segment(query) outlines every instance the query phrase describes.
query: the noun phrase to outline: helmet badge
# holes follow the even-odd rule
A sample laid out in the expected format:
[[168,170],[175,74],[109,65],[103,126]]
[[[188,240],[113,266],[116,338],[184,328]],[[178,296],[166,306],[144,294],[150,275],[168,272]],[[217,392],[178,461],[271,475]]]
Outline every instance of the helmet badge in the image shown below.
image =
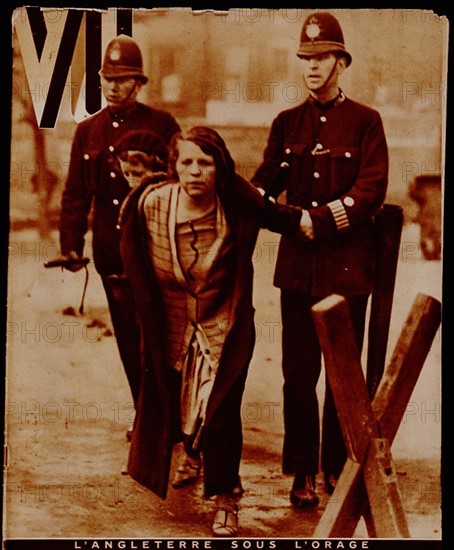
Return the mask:
[[121,55],[120,47],[117,45],[115,45],[111,50],[110,54],[109,58],[110,56],[111,61],[117,61],[120,59]]
[[318,22],[316,17],[312,17],[309,21],[306,27],[306,34],[309,39],[313,40],[318,37],[319,37],[321,30],[318,24],[317,25]]

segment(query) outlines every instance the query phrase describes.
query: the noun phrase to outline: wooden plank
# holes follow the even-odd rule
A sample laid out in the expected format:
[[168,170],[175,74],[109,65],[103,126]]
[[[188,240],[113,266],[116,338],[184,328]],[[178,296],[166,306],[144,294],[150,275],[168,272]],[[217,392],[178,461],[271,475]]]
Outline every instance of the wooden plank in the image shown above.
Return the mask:
[[398,205],[385,203],[374,217],[374,223],[376,246],[376,266],[374,288],[372,293],[368,331],[367,366],[366,382],[371,400],[374,396],[384,373],[395,283],[403,222],[403,208]]
[[386,374],[371,405],[380,424],[381,436],[392,442],[396,434],[412,393],[441,322],[441,303],[433,298],[422,294],[418,294],[404,325],[388,366],[386,370]]
[[361,364],[361,358],[350,316],[349,307],[344,297],[332,295],[316,304],[312,309],[314,320],[324,358],[326,373],[333,396],[349,458],[361,464],[365,458],[370,439],[379,437],[378,425],[370,403],[370,399]]
[[[380,421],[380,432],[392,443],[430,348],[441,321],[441,303],[434,298],[423,294],[418,294],[415,300],[394,351],[390,365],[386,370],[381,384],[372,405],[373,410]],[[343,506],[339,508],[337,517],[332,511],[325,519],[324,514],[320,521],[321,529],[316,529],[319,538],[351,537],[361,516],[370,508],[361,470],[354,476],[350,476],[344,487]],[[411,350],[411,360],[407,360],[407,355]]]
[[[341,475],[330,501],[325,521],[317,529],[318,536],[326,538],[325,524],[327,528],[338,514],[342,520],[338,526],[334,520],[333,529],[347,529],[349,510],[345,510],[345,501],[351,481],[359,475],[362,464],[367,454],[370,439],[379,437],[378,425],[370,403],[370,399],[362,369],[360,356],[347,302],[343,297],[332,295],[312,308],[320,343],[323,351],[327,375],[335,403],[348,455],[351,461],[346,476]],[[365,511],[365,518],[369,536],[375,536],[376,532],[373,516]],[[359,495],[365,495],[362,490]],[[354,529],[356,524],[349,527]],[[342,333],[342,340],[338,337]]]
[[372,439],[363,468],[363,476],[376,534],[378,538],[410,538],[410,534],[402,503],[397,477],[393,463],[389,444],[387,439]]
[[[334,492],[328,502],[325,510],[312,536],[317,539],[322,538],[329,538],[333,532],[341,532],[345,529],[353,532],[356,527],[357,521],[349,525],[349,511],[355,498],[358,499],[357,508],[361,508],[364,492],[364,488],[358,480],[362,479],[362,465],[348,458],[341,474],[339,478]],[[355,494],[351,487],[358,489]]]
[[[348,532],[350,537],[353,535],[361,515],[363,514],[369,536],[372,538],[377,538],[374,522],[371,514],[366,490],[364,484],[362,472],[362,466],[348,458],[340,476],[333,494],[330,498],[323,514],[312,536],[315,538],[329,538],[338,537],[337,533]],[[354,513],[350,514],[353,509]]]

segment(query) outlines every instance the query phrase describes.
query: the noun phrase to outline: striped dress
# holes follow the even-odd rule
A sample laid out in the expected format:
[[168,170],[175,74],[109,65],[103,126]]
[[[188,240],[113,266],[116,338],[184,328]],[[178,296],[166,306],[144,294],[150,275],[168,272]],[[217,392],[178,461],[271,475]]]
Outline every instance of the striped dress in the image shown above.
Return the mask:
[[154,190],[145,198],[144,209],[147,228],[148,250],[161,289],[166,315],[168,344],[172,367],[182,373],[181,408],[182,432],[194,440],[193,447],[197,448],[203,426],[206,408],[213,385],[226,335],[229,331],[231,320],[231,294],[235,267],[233,259],[234,244],[219,200],[214,210],[201,218],[177,224],[176,215],[179,193],[184,192],[177,183],[170,183]]

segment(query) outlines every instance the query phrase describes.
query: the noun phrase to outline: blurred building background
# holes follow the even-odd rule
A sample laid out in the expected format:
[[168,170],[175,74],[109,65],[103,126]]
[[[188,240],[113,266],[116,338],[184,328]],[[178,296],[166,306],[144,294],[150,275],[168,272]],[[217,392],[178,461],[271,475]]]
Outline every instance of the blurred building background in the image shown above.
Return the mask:
[[[188,9],[132,10],[132,34],[142,48],[146,73],[151,81],[141,90],[140,100],[172,112],[184,128],[199,122],[215,127],[225,139],[237,163],[238,170],[246,177],[251,177],[259,164],[272,120],[282,110],[298,105],[306,96],[296,52],[303,20],[315,10],[291,9],[274,10],[238,8],[227,13],[193,12]],[[447,20],[428,11],[404,9],[336,9],[331,11],[340,21],[353,62],[342,77],[341,85],[347,96],[378,109],[382,115],[390,149],[390,181],[387,201],[403,204],[406,222],[419,222],[424,205],[424,181],[431,181],[431,217],[437,239],[441,230],[441,183],[436,194],[432,193],[443,171],[443,150],[444,114],[447,90]],[[14,57],[13,86],[11,187],[11,227],[19,227],[24,224],[36,224],[44,234],[57,223],[60,198],[68,165],[70,145],[76,122],[85,116],[83,92],[76,101],[66,88],[55,129],[38,129],[30,92],[37,85],[27,81],[23,61],[27,54],[21,50],[17,35],[13,33]],[[116,10],[102,11],[102,52],[115,33]],[[69,80],[83,73],[85,60],[83,53],[84,21],[72,63]],[[423,192],[418,196],[409,192],[417,177]],[[16,23],[28,24],[22,8]],[[46,19],[48,33],[52,32],[53,18]]]

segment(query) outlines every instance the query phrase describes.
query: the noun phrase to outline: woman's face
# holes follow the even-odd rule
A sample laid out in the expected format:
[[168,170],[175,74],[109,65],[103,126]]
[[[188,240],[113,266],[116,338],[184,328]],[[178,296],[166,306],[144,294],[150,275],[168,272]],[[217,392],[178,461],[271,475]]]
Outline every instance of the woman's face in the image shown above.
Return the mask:
[[204,153],[200,147],[191,141],[178,141],[178,158],[176,162],[176,170],[180,184],[184,191],[193,199],[199,201],[206,200],[214,197],[215,193],[215,186],[216,168],[214,158],[210,155]]
[[136,160],[132,161],[119,159],[119,163],[123,174],[128,183],[131,188],[135,188],[141,185],[145,178],[150,175],[150,171],[139,161]]

